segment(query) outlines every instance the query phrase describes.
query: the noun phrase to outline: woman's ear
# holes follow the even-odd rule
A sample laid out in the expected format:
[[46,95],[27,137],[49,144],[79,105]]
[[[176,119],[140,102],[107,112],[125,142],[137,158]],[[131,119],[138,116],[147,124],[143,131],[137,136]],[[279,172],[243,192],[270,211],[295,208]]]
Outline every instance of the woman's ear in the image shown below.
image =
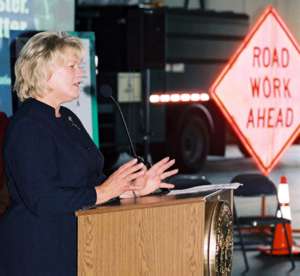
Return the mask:
[[48,75],[44,81],[43,85],[46,92],[49,93],[52,91],[53,91],[53,75],[52,73]]
[[54,76],[55,72],[53,67],[52,69],[52,65],[51,67],[47,73],[46,75],[45,82],[45,88],[50,91],[53,89],[53,84]]
[[52,84],[54,75],[55,73],[56,66],[54,62],[49,62],[47,65],[47,71],[45,79],[45,84],[48,86]]

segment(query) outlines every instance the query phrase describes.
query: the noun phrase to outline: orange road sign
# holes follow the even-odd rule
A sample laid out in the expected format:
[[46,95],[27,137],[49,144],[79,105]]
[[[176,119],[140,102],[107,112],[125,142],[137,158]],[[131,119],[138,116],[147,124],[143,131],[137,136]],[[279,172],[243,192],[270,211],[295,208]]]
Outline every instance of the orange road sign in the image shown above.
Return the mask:
[[300,131],[300,47],[277,12],[272,6],[268,6],[249,33],[240,47],[210,88],[212,97],[242,142],[254,159],[264,175],[268,175],[285,151],[297,137]]

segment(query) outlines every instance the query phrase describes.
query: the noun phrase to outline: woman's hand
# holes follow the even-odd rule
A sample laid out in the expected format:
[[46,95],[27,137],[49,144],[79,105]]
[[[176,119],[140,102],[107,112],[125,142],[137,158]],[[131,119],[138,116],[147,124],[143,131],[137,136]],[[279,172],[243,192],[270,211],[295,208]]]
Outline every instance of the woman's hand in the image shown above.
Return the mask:
[[142,169],[144,165],[141,163],[137,164],[137,159],[134,159],[121,166],[121,167],[108,177],[109,178],[100,185],[96,187],[97,198],[96,203],[97,204],[103,203],[113,198],[118,196],[123,193],[129,191],[133,189],[131,185],[134,180],[144,175],[145,171],[146,170]]
[[[143,175],[137,178],[133,181],[131,185],[132,189],[136,194],[138,196],[143,196],[149,194],[153,192],[159,188],[174,188],[174,185],[163,182],[163,180],[169,177],[178,173],[178,169],[174,169],[169,171],[167,171],[170,167],[174,165],[175,161],[174,159],[170,160],[168,156],[153,165],[150,169],[146,170],[146,167],[142,167],[145,172]],[[134,196],[133,191],[128,191],[120,195],[121,198],[129,198]]]

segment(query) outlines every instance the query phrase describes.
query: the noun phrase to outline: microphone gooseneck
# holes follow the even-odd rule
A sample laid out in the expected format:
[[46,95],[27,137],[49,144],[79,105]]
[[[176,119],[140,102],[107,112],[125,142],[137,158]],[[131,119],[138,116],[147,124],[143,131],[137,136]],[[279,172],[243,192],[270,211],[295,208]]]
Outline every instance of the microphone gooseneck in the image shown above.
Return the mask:
[[125,119],[122,112],[121,108],[119,104],[113,96],[110,96],[110,98],[115,104],[118,110],[120,115],[126,132],[129,142],[131,150],[131,152],[134,157],[135,158],[139,159],[139,158],[136,153],[135,148],[134,148],[132,140],[130,135],[129,132]]
[[120,105],[112,95],[112,88],[108,85],[105,84],[100,87],[100,95],[106,98],[110,98],[113,102],[117,108],[122,120],[124,128],[125,128],[126,134],[128,138],[130,146],[131,152],[134,158],[137,158],[139,162],[141,162],[140,161],[144,163],[142,159],[136,153],[127,125],[121,109]]

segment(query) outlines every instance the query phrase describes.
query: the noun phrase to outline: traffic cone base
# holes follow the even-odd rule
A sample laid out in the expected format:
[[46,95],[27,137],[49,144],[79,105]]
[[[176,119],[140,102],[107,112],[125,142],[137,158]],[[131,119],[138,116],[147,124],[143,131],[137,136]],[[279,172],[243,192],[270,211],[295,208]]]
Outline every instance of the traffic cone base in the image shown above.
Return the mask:
[[[273,248],[270,246],[260,246],[259,245],[258,250],[265,254],[270,255],[286,255],[290,254],[289,249],[289,245],[292,245],[291,252],[294,255],[300,254],[300,246],[297,246],[294,242],[292,238],[292,232],[291,225],[290,223],[285,225],[287,233],[286,233],[285,232],[284,225],[282,224],[278,224],[275,229],[273,241]],[[288,238],[288,242],[287,243],[286,235],[287,234]]]
[[[259,246],[258,249],[261,253],[268,255],[277,256],[283,256],[288,255],[290,254],[288,249],[286,247],[285,249],[279,248],[273,248],[273,249],[269,246]],[[300,255],[300,246],[294,245],[293,245],[291,249],[292,256],[293,255]]]

